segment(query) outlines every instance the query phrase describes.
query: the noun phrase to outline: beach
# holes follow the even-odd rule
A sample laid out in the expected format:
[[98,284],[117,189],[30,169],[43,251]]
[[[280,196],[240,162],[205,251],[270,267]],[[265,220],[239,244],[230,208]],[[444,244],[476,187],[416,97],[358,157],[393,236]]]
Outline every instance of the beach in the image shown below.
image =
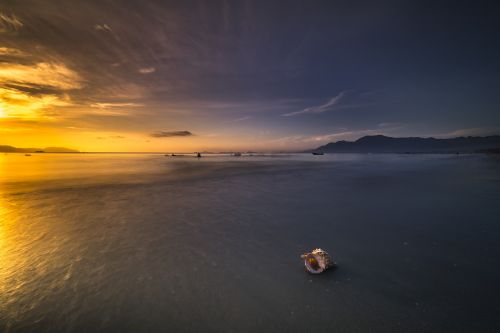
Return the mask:
[[[37,154],[1,154],[0,159],[0,332],[172,331],[181,332],[492,332],[500,330],[500,306],[496,296],[500,290],[498,200],[500,196],[500,159],[484,155],[327,154],[323,156],[296,154],[277,156],[242,156],[168,157],[158,154]],[[320,246],[331,254],[340,267],[320,275],[308,275],[299,255]]]

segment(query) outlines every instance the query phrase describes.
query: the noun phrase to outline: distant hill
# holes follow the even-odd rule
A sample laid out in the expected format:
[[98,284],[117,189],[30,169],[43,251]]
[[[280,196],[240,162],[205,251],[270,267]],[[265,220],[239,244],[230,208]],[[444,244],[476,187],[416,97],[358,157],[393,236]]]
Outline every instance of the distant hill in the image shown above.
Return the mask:
[[425,138],[417,137],[397,138],[379,135],[373,136],[365,136],[353,142],[345,141],[332,142],[312,150],[309,152],[342,153],[443,153],[466,152],[477,152],[481,150],[500,148],[500,135],[481,137],[460,137],[447,139]]
[[76,150],[62,147],[58,147],[36,148],[19,148],[11,146],[5,145],[0,145],[0,152],[22,153],[33,153],[37,152],[54,153],[77,153],[80,151]]

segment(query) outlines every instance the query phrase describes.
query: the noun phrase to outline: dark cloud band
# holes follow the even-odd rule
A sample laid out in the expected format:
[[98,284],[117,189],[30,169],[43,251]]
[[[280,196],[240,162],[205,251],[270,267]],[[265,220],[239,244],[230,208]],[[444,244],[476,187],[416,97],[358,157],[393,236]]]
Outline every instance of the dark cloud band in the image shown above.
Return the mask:
[[191,132],[187,131],[156,131],[158,132],[151,133],[150,136],[157,138],[170,137],[185,137],[194,135]]

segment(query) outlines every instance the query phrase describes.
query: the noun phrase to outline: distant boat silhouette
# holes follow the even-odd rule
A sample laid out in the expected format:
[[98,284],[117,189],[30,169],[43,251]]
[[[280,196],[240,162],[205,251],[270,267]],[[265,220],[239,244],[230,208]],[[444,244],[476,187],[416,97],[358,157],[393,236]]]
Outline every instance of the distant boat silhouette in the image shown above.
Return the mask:
[[236,152],[232,155],[236,157],[240,157],[243,155],[239,152]]
[[322,152],[312,152],[313,155],[324,155],[324,153]]
[[33,156],[31,154],[27,153],[26,152],[25,156]]

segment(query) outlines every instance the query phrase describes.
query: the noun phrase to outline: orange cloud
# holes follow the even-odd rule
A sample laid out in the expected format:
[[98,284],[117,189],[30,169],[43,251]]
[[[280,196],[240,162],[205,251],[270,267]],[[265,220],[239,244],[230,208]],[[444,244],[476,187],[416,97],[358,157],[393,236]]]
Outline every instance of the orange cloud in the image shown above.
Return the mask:
[[70,69],[63,64],[41,62],[34,65],[10,64],[0,64],[0,85],[11,84],[20,85],[26,87],[36,88],[41,87],[49,87],[64,90],[79,89],[83,87],[83,80],[78,73]]
[[[4,117],[31,119],[47,119],[52,117],[47,115],[46,111],[54,107],[60,107],[72,105],[71,99],[67,93],[69,90],[80,89],[84,86],[84,81],[80,75],[61,63],[40,62],[32,65],[6,63],[0,64],[0,117]],[[0,48],[0,53],[15,55],[20,55],[23,51],[7,48]]]
[[43,114],[43,111],[49,108],[59,106],[66,106],[71,105],[70,98],[66,95],[61,97],[53,94],[32,95],[15,89],[0,88],[0,117],[8,117],[33,119],[46,118],[51,118]]

